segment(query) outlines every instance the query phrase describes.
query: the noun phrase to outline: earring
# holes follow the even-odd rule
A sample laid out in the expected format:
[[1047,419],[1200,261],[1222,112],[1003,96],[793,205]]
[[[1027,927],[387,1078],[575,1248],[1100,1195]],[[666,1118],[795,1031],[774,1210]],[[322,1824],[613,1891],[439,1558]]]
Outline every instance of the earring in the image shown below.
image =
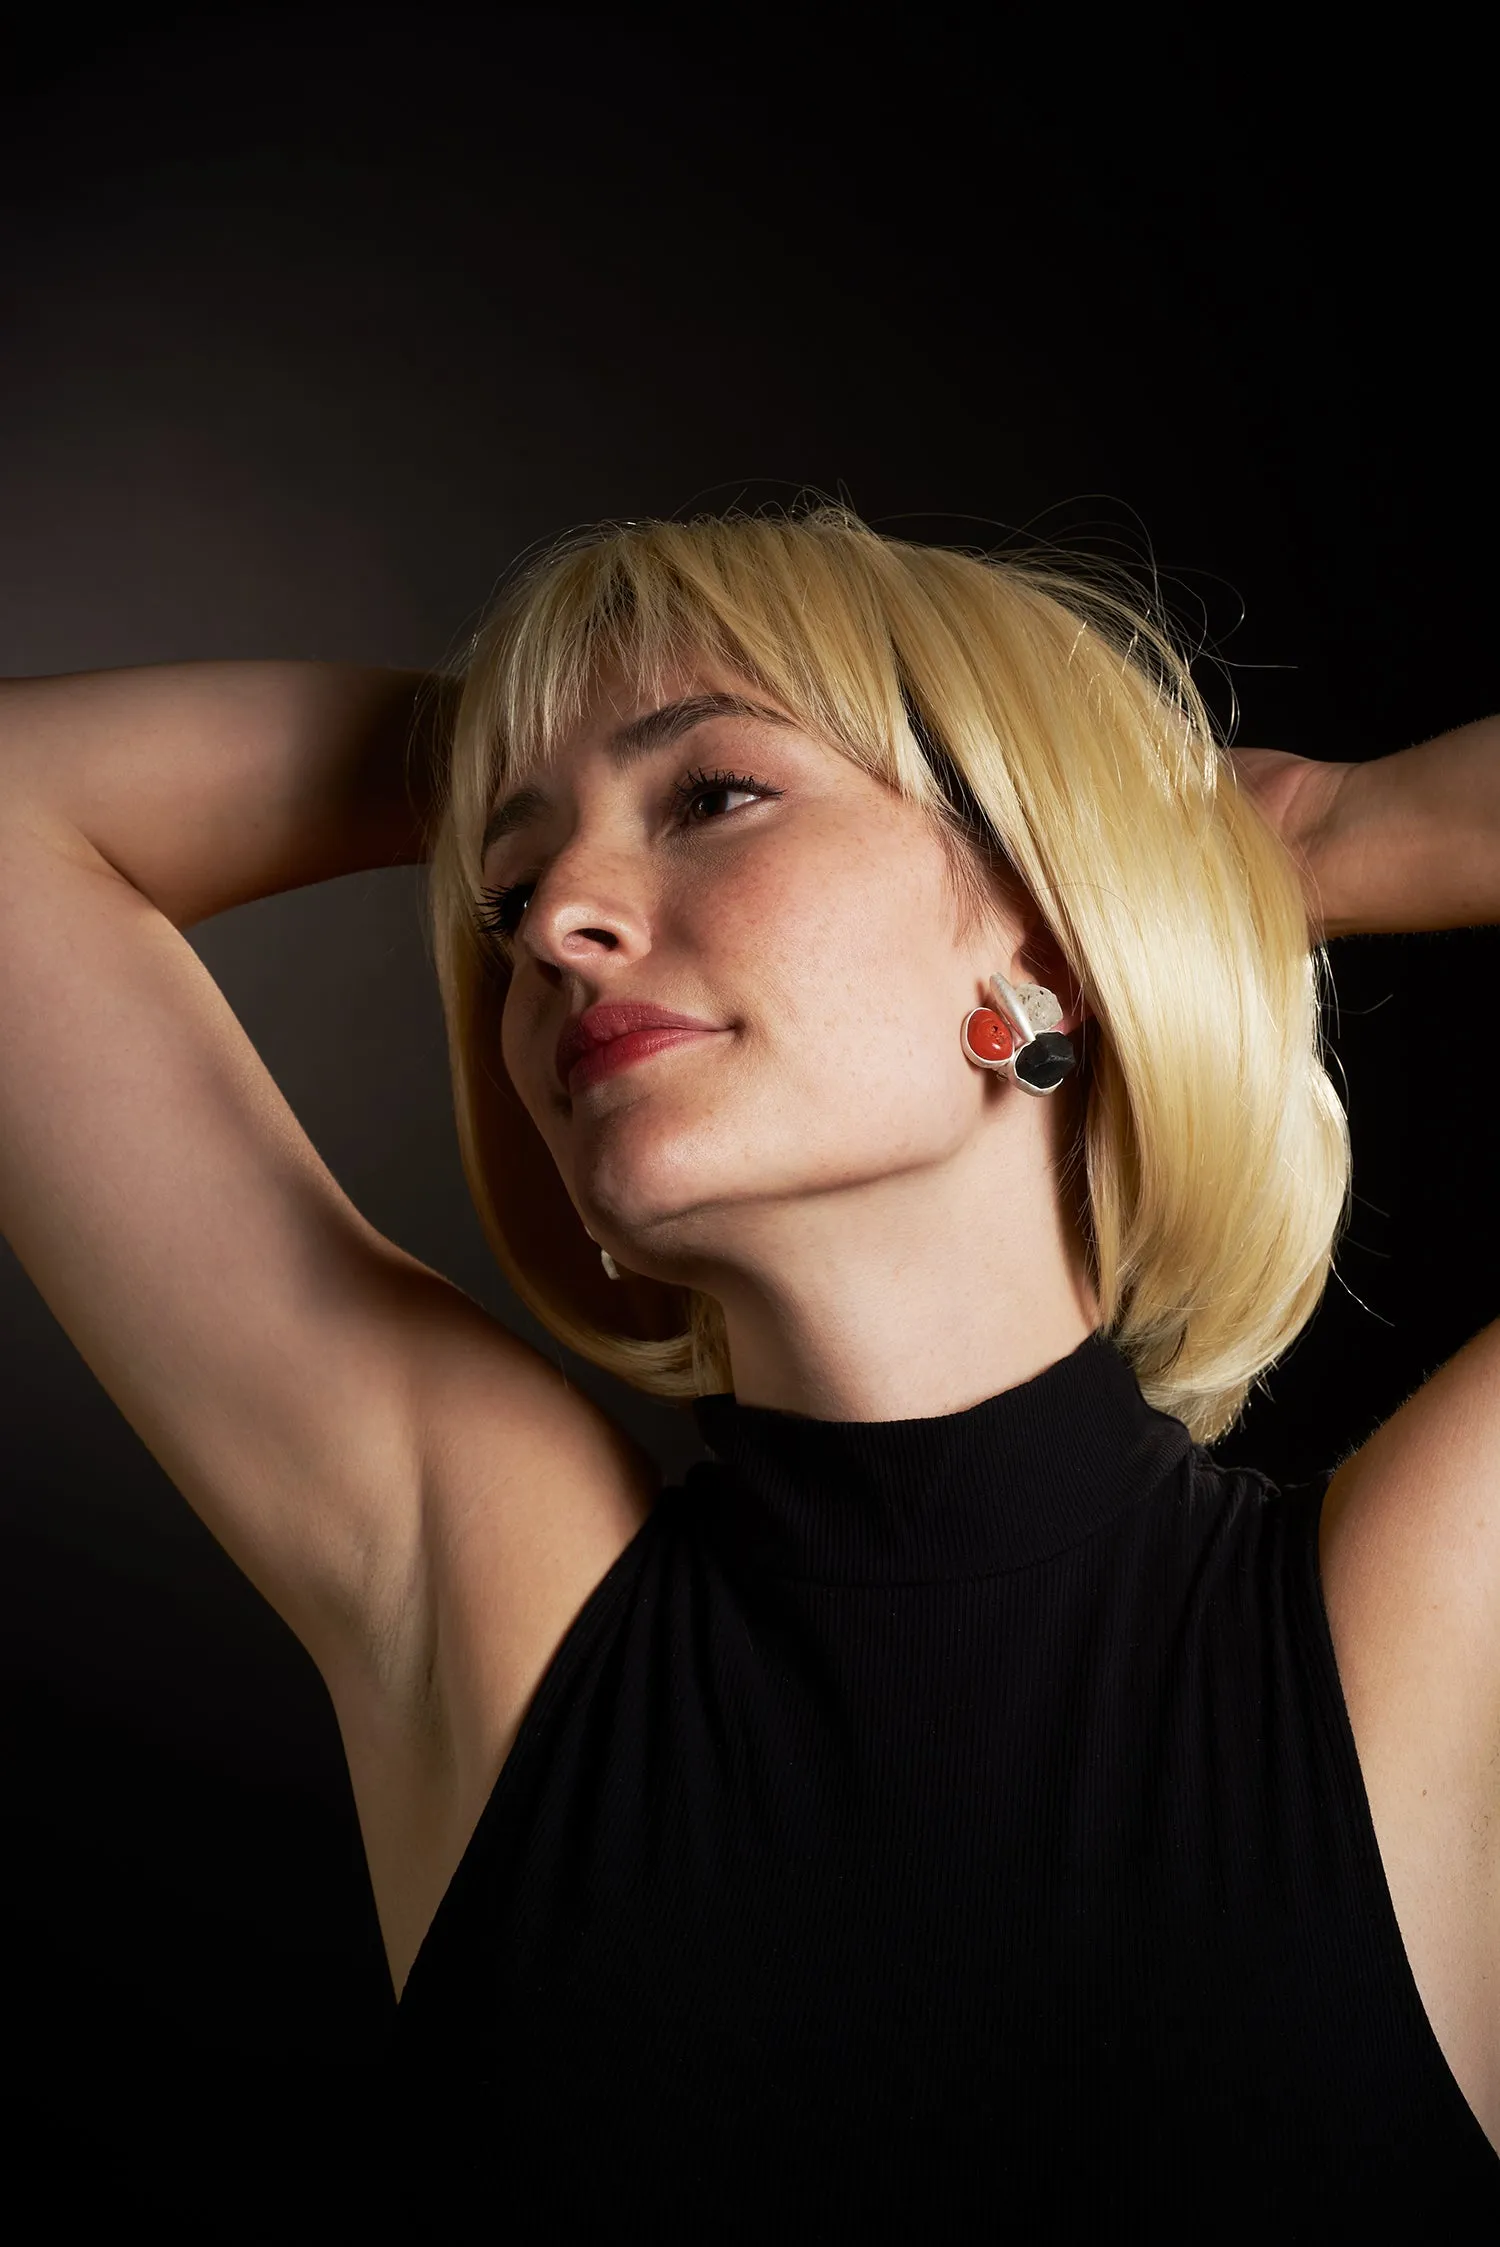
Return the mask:
[[1077,1058],[1070,1038],[1054,1029],[1063,1014],[1055,992],[1035,984],[1011,985],[998,971],[988,979],[1001,1009],[975,1008],[964,1019],[960,1036],[967,1059],[1006,1077],[1030,1093],[1041,1096],[1053,1092],[1076,1066]]
[[[600,1246],[600,1255],[601,1263],[606,1274],[611,1280],[619,1280],[621,1276],[618,1266],[608,1251]],[[592,1234],[585,1228],[586,1234],[595,1245],[599,1245]]]

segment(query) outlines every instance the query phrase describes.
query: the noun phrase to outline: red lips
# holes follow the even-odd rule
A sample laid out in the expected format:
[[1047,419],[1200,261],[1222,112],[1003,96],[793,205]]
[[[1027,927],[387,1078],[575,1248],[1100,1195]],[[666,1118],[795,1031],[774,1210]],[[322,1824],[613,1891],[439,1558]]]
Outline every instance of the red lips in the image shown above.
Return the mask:
[[714,1030],[721,1026],[666,1008],[638,1002],[595,1005],[564,1027],[556,1051],[556,1071],[561,1084],[567,1090],[569,1073],[580,1057],[592,1048],[631,1033],[658,1028]]

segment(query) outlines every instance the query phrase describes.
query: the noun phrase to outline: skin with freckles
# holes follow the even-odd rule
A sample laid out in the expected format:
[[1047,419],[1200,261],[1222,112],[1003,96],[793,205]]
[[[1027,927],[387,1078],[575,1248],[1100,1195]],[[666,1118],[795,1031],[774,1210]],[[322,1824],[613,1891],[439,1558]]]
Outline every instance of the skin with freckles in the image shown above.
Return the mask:
[[[504,1062],[589,1231],[629,1270],[707,1291],[723,1305],[738,1399],[832,1420],[922,1417],[957,1412],[1045,1370],[1099,1324],[1070,1195],[1057,1180],[1077,1115],[1078,1080],[1038,1099],[965,1059],[959,1033],[968,1010],[991,1003],[990,972],[1055,988],[1074,1036],[1082,1016],[1075,985],[1032,907],[1000,898],[982,924],[964,934],[943,846],[920,809],[789,719],[713,715],[623,768],[609,746],[620,724],[676,699],[711,692],[763,693],[702,662],[639,691],[618,673],[605,675],[556,764],[538,777],[549,807],[488,848],[485,886],[532,884],[511,941],[513,971],[501,1027]],[[554,1071],[558,1033],[589,1006],[629,1000],[653,1002],[716,1025],[584,1088],[565,1092]],[[685,806],[672,791],[697,769],[749,779],[776,793],[708,786]]]

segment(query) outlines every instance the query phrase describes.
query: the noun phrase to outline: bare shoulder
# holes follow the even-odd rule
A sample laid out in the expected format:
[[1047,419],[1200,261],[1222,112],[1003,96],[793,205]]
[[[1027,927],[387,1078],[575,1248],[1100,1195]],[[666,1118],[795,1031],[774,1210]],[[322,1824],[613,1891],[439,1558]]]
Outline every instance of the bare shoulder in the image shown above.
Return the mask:
[[[1423,1648],[1422,1671],[1432,1693],[1442,1695],[1443,1731],[1468,1751],[1500,1795],[1500,1522],[1500,1325],[1487,1327],[1440,1369],[1334,1473],[1324,1501],[1320,1527],[1320,1563],[1329,1607],[1359,1619],[1359,1665],[1372,1671],[1404,1649]],[[1411,1703],[1418,1698],[1408,1662],[1401,1665]]]
[[1391,1896],[1414,1975],[1434,2032],[1472,2109],[1500,2152],[1500,1328],[1488,1326],[1435,1374],[1334,1474],[1323,1504],[1318,1553],[1331,1635]]
[[534,1693],[579,1611],[648,1518],[661,1480],[660,1468],[627,1431],[538,1352],[448,1283],[426,1274],[420,1313],[405,1330],[420,1487],[403,1582],[389,1584],[377,1619],[366,1613],[364,1630],[333,1636],[321,1665],[339,1719],[394,1981],[399,1988],[501,1769]]

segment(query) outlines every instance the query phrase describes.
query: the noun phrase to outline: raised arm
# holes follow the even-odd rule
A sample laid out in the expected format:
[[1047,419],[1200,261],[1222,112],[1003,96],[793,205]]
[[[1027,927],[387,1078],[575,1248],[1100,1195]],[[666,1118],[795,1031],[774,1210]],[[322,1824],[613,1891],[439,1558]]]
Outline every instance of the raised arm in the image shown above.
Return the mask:
[[307,662],[202,662],[0,682],[0,809],[9,823],[27,813],[64,825],[180,929],[241,903],[354,871],[422,860],[440,783],[443,729],[453,690],[449,682],[415,672]]
[[[354,869],[418,856],[431,805],[414,721],[435,699],[417,675],[309,664],[187,664],[0,684],[0,1227],[48,1304],[115,1401],[227,1548],[310,1645],[319,1649],[324,1607],[348,1592],[306,1486],[326,1471],[354,1390],[373,1385],[374,1301],[419,1286],[416,1267],[365,1225],[319,1160],[181,928],[235,903]],[[365,1482],[399,1476],[400,1409],[388,1368],[384,1396],[370,1403]],[[285,1359],[289,1344],[304,1354],[300,1382]]]
[[1362,763],[1326,763],[1275,750],[1252,748],[1235,751],[1230,762],[1297,859],[1302,875],[1312,941],[1355,934],[1404,933],[1500,923],[1500,717],[1486,717],[1418,746]]
[[[1465,2001],[1446,2014],[1447,2050],[1467,2081],[1489,2087],[1474,2109],[1500,2151],[1500,1853],[1492,1838],[1500,1832],[1500,1319],[1494,1320],[1439,1369],[1333,1474],[1320,1512],[1319,1551],[1322,1585],[1344,1691],[1372,1792],[1406,1842],[1397,1885],[1427,1862],[1444,1868],[1421,1892],[1421,1917],[1441,1916],[1428,1939],[1449,1962],[1432,1986],[1461,1980]],[[1458,928],[1500,923],[1500,719],[1488,718],[1370,763],[1333,766],[1260,749],[1237,753],[1235,765],[1291,848],[1303,873],[1311,938]],[[1441,1134],[1441,1099],[1490,1098],[1462,1071],[1426,1104]]]
[[231,1556],[302,1639],[327,1679],[343,1732],[392,1967],[398,1984],[495,1771],[510,1724],[559,1628],[641,1520],[657,1472],[629,1438],[529,1345],[369,1225],[319,1158],[182,929],[233,904],[346,872],[420,858],[441,765],[441,697],[416,675],[304,664],[202,664],[8,683],[0,688],[0,1230],[100,1382]]

